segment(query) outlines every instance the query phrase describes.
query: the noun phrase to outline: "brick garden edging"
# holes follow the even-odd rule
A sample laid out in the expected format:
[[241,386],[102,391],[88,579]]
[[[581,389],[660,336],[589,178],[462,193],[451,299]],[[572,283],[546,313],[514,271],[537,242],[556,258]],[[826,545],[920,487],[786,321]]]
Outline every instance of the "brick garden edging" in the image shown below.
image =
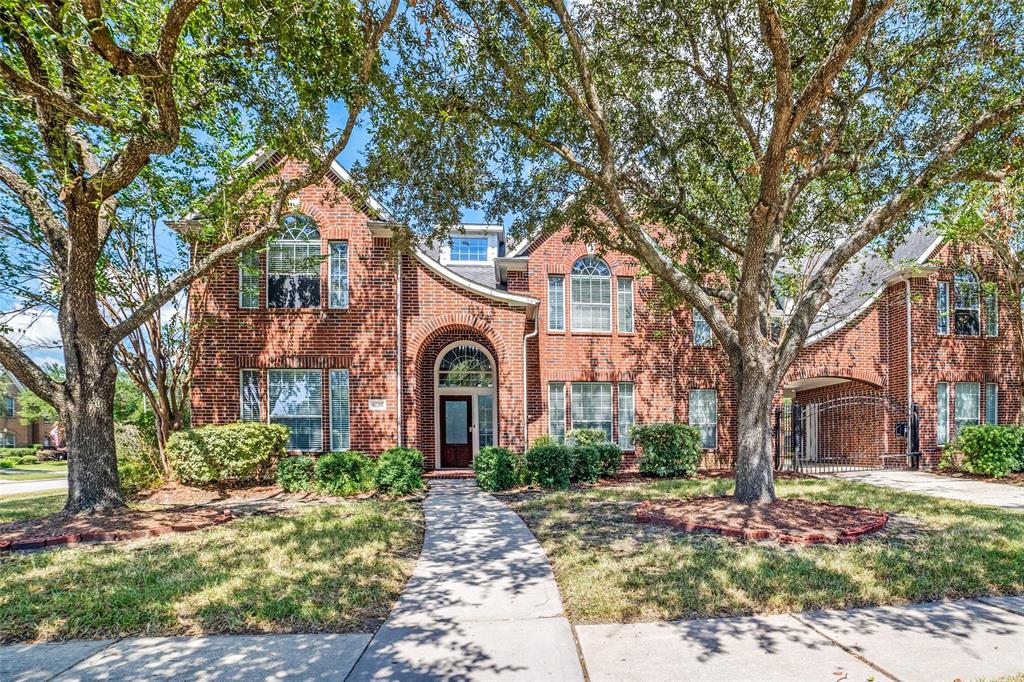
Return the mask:
[[882,530],[888,524],[889,514],[883,511],[872,510],[844,505],[827,505],[834,508],[854,510],[869,519],[864,523],[854,527],[839,529],[834,533],[810,532],[803,534],[786,533],[776,529],[752,528],[740,528],[712,522],[695,522],[677,518],[668,512],[672,508],[648,499],[639,505],[635,513],[635,522],[642,524],[650,524],[667,526],[688,532],[710,531],[732,538],[756,541],[765,541],[770,540],[787,544],[850,544],[858,542],[863,536]]
[[222,524],[235,519],[234,515],[228,510],[220,510],[214,518],[198,522],[161,525],[146,529],[123,531],[101,531],[74,533],[36,537],[30,537],[12,541],[0,541],[0,552],[24,550],[90,543],[132,540],[178,533],[185,533]]

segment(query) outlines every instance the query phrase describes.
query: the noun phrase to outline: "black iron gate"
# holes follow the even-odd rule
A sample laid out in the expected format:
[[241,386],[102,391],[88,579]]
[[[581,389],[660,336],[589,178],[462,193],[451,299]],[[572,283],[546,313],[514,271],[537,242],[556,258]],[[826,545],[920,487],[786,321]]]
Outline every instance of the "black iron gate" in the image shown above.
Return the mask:
[[846,396],[818,402],[798,403],[790,400],[775,412],[775,452],[777,469],[807,473],[831,473],[872,469],[917,467],[919,457],[919,421],[917,404],[909,412],[905,403],[876,395]]

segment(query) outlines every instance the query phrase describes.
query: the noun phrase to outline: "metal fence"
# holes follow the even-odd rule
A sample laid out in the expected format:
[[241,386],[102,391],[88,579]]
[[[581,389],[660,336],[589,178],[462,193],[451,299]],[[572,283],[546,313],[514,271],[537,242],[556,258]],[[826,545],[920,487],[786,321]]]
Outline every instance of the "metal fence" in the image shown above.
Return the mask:
[[863,396],[846,396],[825,401],[802,404],[793,401],[775,410],[775,452],[777,469],[805,473],[831,473],[886,468],[906,468],[918,465],[919,445],[917,406],[911,412],[904,403],[881,396],[867,395]]

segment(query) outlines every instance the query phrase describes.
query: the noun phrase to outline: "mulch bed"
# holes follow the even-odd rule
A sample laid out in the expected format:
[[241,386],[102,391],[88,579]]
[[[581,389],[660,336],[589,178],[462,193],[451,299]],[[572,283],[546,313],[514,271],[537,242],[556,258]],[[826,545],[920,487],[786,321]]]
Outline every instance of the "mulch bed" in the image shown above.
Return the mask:
[[750,540],[771,540],[783,543],[810,544],[828,543],[847,544],[856,542],[865,535],[884,529],[889,519],[888,513],[882,511],[796,499],[781,499],[769,504],[752,506],[736,502],[731,496],[722,496],[663,501],[645,501],[636,509],[636,522],[665,525],[689,532],[716,532],[725,536]]
[[230,521],[234,517],[230,510],[187,506],[155,510],[124,509],[102,514],[71,516],[61,513],[34,519],[28,519],[0,525],[0,551],[36,549],[82,543],[131,540],[174,533],[188,532]]

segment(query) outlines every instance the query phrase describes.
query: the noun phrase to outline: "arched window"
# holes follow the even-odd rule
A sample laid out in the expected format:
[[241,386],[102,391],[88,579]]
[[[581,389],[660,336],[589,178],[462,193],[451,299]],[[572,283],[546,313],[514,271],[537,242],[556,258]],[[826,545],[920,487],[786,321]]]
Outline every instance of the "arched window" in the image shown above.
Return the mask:
[[571,271],[571,321],[573,331],[611,331],[611,270],[603,260],[594,256],[585,256],[575,262]]
[[980,286],[978,277],[973,271],[964,269],[957,272],[954,278],[954,309],[955,333],[959,335],[976,336],[980,334]]
[[282,232],[269,244],[267,263],[268,289],[268,308],[320,308],[321,285],[320,280],[321,247],[320,234],[313,220],[308,216],[301,214],[289,214],[282,219]]
[[451,348],[441,359],[438,370],[438,379],[440,387],[490,387],[494,385],[494,375],[493,368],[489,359],[482,349],[474,345],[464,344]]

